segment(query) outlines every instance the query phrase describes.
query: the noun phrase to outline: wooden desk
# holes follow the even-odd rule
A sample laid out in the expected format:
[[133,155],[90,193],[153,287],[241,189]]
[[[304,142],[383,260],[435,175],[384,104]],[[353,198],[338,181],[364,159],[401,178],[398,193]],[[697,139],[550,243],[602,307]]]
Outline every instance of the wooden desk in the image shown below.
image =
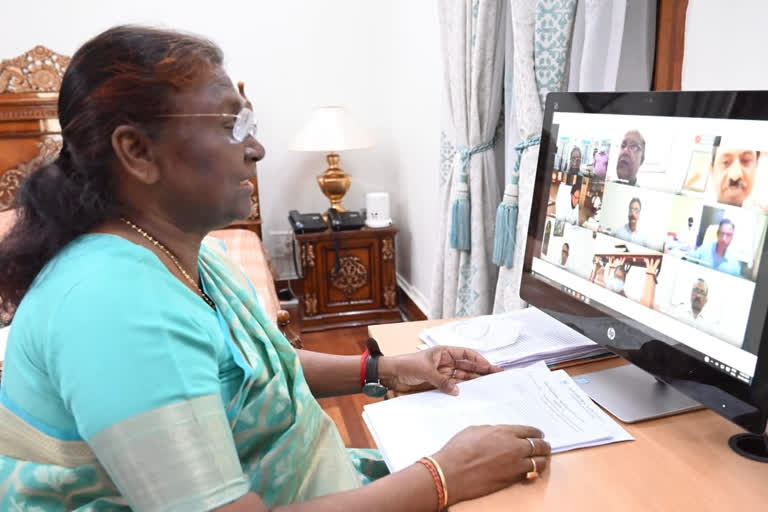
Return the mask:
[[[451,507],[451,512],[508,511],[531,512],[543,510],[552,511],[659,511],[734,512],[768,510],[768,464],[751,461],[736,454],[727,444],[728,438],[742,430],[707,409],[670,417],[633,424],[622,424],[637,440],[572,451],[554,455],[548,468],[536,481],[520,483],[488,496]],[[384,354],[395,355],[415,351],[420,331],[443,321],[426,321],[370,326],[369,334],[377,340]],[[609,360],[572,367],[567,370],[569,374],[576,375],[624,364],[621,360]]]

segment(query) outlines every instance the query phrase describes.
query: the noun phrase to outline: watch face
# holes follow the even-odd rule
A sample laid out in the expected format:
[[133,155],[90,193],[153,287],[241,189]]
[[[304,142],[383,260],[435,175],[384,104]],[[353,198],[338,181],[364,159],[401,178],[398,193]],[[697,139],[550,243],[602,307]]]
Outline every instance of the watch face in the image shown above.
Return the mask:
[[361,391],[368,396],[375,397],[383,397],[387,392],[387,388],[381,384],[377,382],[369,382],[365,383]]

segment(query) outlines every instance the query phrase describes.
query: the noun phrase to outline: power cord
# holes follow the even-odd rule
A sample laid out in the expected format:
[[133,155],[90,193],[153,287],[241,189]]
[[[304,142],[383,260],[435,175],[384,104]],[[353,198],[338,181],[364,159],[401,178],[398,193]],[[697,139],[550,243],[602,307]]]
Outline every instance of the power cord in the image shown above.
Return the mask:
[[[298,264],[297,257],[296,243],[295,232],[292,238],[292,258],[296,275],[298,279],[303,280],[304,276],[302,272],[300,272],[300,265]],[[290,288],[290,279],[289,281],[289,290]],[[292,294],[294,292],[291,290]]]

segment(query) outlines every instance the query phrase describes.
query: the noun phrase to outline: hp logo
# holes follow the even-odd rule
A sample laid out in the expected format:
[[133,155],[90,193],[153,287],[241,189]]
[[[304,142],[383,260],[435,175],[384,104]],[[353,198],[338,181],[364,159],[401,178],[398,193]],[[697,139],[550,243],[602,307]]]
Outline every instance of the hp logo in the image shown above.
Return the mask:
[[609,327],[607,331],[607,336],[611,341],[614,340],[614,339],[616,335],[615,329],[613,327]]

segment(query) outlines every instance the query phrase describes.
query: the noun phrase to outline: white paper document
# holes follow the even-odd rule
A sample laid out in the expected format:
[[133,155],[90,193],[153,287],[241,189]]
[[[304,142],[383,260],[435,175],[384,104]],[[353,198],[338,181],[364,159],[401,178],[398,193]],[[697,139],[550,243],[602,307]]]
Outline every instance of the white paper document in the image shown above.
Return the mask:
[[435,453],[453,436],[468,426],[490,424],[507,424],[530,425],[542,430],[554,453],[583,447],[634,439],[628,433],[589,399],[564,371],[550,372],[543,362],[527,368],[509,370],[458,384],[461,394],[456,397],[436,391],[430,391],[396,398],[364,406],[363,417],[390,470],[396,471],[408,466],[423,456]]
[[492,363],[507,367],[517,367],[526,366],[538,361],[543,361],[552,364],[604,354],[605,350],[591,340],[536,308],[530,307],[525,309],[503,314],[481,316],[444,324],[424,330],[420,334],[420,338],[430,346],[449,345],[465,347],[477,350]]

